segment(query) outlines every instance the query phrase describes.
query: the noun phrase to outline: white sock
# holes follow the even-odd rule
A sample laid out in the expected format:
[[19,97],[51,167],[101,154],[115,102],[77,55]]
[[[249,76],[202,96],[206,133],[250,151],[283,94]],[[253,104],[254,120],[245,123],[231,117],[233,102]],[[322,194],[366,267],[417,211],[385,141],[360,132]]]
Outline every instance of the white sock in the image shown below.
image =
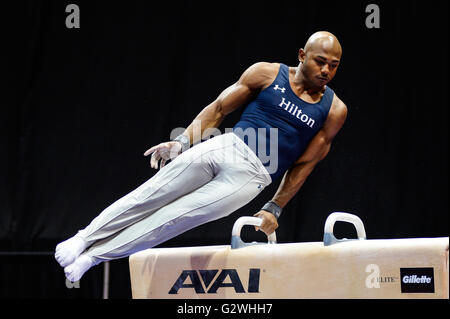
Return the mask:
[[68,266],[64,268],[64,273],[65,271],[66,278],[73,282],[79,281],[86,271],[90,269],[94,264],[94,260],[89,256],[86,254],[82,254],[71,264]]
[[55,253],[55,258],[61,267],[65,267],[73,263],[82,252],[86,249],[87,245],[85,241],[81,237],[73,236],[67,240],[60,243],[56,246]]

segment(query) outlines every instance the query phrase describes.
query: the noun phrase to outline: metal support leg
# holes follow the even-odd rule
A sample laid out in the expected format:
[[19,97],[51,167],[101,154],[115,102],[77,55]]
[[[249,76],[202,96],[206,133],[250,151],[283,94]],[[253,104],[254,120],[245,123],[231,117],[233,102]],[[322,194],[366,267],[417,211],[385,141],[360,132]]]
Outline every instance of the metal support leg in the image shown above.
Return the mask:
[[109,279],[110,269],[110,265],[109,261],[107,261],[102,264],[104,264],[103,281],[103,299],[108,299],[109,297]]

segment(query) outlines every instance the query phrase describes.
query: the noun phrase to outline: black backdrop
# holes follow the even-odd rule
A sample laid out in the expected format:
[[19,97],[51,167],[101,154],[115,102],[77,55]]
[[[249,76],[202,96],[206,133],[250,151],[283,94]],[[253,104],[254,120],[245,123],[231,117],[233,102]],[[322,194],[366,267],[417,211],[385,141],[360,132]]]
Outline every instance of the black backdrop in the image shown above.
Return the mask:
[[[0,251],[52,251],[58,242],[74,234],[111,203],[135,188],[155,174],[142,154],[147,148],[168,139],[172,128],[187,127],[200,110],[215,99],[222,90],[234,82],[249,65],[259,61],[282,62],[292,66],[297,64],[297,53],[312,32],[330,30],[340,39],[344,52],[338,74],[330,85],[349,108],[348,120],[335,140],[327,158],[319,164],[302,189],[284,210],[277,233],[278,242],[321,241],[325,218],[333,211],[352,212],[362,218],[369,239],[448,236],[448,1],[373,1],[380,6],[381,25],[380,29],[369,29],[365,26],[367,1],[166,1],[157,5],[152,1],[18,1],[2,7],[2,74],[0,164]],[[89,272],[78,289],[66,289],[63,272],[51,257],[2,256],[0,269],[1,297],[34,297],[99,297],[101,293],[101,265]],[[279,181],[270,186],[255,200],[227,218],[201,226],[165,243],[159,247],[228,244],[233,223],[240,215],[253,215],[276,191]],[[111,263],[111,297],[130,298],[127,259]],[[66,5],[76,2],[81,12],[80,29],[66,29]],[[239,110],[227,117],[220,129],[232,127],[243,110]],[[348,237],[354,235],[353,228],[336,224],[336,234]],[[264,240],[263,234],[247,231],[248,240]]]

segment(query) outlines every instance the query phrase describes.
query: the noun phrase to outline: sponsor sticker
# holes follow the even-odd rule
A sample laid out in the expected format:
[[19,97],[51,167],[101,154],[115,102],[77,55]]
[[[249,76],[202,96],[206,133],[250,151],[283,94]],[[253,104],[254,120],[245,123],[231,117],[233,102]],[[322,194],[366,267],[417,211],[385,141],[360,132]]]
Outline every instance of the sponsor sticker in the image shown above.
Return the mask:
[[400,268],[401,286],[401,293],[435,293],[434,280],[434,270],[431,266],[430,268]]

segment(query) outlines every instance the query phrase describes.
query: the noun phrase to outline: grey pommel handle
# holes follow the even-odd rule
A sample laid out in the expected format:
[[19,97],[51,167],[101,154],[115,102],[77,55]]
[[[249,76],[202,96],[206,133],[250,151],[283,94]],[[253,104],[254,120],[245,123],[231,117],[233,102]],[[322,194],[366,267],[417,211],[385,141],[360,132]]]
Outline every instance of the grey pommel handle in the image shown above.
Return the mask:
[[366,240],[366,234],[363,222],[358,216],[352,214],[340,212],[335,212],[330,214],[327,219],[325,223],[324,230],[324,239],[323,237],[324,246],[329,246],[334,244],[351,240],[356,240],[354,239],[338,239],[333,235],[334,224],[338,221],[352,223],[355,227],[357,232],[358,240]]
[[[262,218],[256,217],[245,216],[237,219],[232,228],[231,248],[234,249],[255,245],[265,244],[267,243],[261,243],[257,242],[247,243],[243,242],[240,236],[243,225],[260,226],[262,222]],[[268,236],[268,240],[267,244],[276,244],[277,241],[275,232],[274,232]]]

